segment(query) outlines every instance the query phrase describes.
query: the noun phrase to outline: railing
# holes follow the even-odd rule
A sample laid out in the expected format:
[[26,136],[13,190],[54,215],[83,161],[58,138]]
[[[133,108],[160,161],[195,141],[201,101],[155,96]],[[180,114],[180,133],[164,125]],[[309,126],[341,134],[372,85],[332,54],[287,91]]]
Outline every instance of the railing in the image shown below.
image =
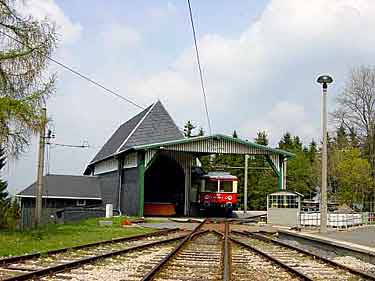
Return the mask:
[[[356,226],[363,225],[375,224],[375,212],[364,212],[360,213],[360,212],[356,213],[327,213],[327,227],[334,228],[347,228]],[[320,223],[320,212],[314,212],[308,213],[303,211],[300,215],[300,226],[306,228],[310,228],[308,227],[314,228],[319,227]]]

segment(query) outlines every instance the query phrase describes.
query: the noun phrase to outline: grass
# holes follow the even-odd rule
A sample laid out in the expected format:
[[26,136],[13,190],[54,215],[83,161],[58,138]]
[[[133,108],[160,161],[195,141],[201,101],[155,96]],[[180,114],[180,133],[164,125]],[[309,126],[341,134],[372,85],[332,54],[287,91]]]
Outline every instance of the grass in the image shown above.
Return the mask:
[[113,217],[113,226],[98,226],[98,220],[108,220],[101,218],[94,218],[74,223],[58,224],[50,224],[37,229],[27,230],[0,230],[0,257],[5,256],[11,256],[22,255],[30,253],[41,252],[84,244],[103,240],[147,233],[154,231],[152,228],[130,227],[124,228],[119,224],[124,217]]

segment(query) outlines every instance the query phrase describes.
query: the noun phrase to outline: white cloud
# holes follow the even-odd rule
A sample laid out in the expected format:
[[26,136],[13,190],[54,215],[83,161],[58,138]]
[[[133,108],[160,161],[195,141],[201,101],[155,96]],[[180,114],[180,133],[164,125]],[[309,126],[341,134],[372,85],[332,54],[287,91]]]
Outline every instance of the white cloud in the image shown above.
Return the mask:
[[[375,55],[375,39],[370,35],[375,24],[375,1],[349,0],[325,1],[275,0],[270,2],[258,20],[250,25],[238,38],[225,38],[217,34],[206,34],[199,38],[200,55],[204,70],[209,106],[216,131],[225,131],[229,119],[224,120],[223,116],[228,115],[237,120],[237,127],[248,128],[248,123],[262,123],[264,115],[268,116],[269,122],[262,125],[269,125],[269,130],[287,128],[293,133],[300,133],[311,139],[316,133],[316,129],[309,129],[319,122],[319,88],[313,81],[320,72],[328,72],[334,75],[339,85],[349,67],[362,63],[368,63],[369,54]],[[190,115],[193,116],[202,111],[202,100],[193,46],[182,52],[178,59],[172,65],[173,71],[162,71],[143,78],[131,88],[131,92],[137,93],[144,98],[158,96],[169,103],[169,108],[175,108],[179,118],[186,116],[184,109],[188,105]],[[304,122],[295,122],[293,114],[301,114]],[[285,107],[290,111],[281,111]],[[254,132],[245,132],[254,136]]]
[[54,0],[27,0],[23,1],[16,1],[16,8],[22,15],[27,16],[31,16],[38,20],[43,20],[47,19],[55,24],[57,32],[61,35],[61,41],[64,43],[70,43],[75,41],[79,38],[82,31],[82,26],[78,23],[73,23],[71,20],[63,11]]
[[159,6],[153,6],[147,9],[147,13],[148,17],[154,20],[168,20],[168,16],[169,17],[176,14],[177,9],[176,6],[172,2],[168,1],[166,4]]
[[106,47],[111,48],[134,48],[138,46],[141,42],[141,35],[134,29],[129,27],[122,24],[115,23],[107,25],[101,32],[99,36],[103,43],[107,45]]
[[[349,67],[371,63],[375,55],[375,37],[371,36],[375,22],[375,0],[316,0],[312,1],[290,0],[271,0],[256,21],[252,22],[236,37],[227,38],[219,33],[204,34],[199,37],[199,45],[205,80],[209,107],[215,132],[232,133],[235,128],[244,139],[252,139],[258,130],[267,130],[271,135],[271,144],[276,144],[280,136],[287,131],[301,136],[306,143],[320,133],[320,87],[314,81],[320,72],[328,72],[334,76],[335,82],[330,88],[330,109],[334,97],[340,90]],[[164,61],[166,51],[173,47],[174,39],[168,40],[168,36],[163,36],[162,51],[150,44],[159,37],[160,27],[153,29],[149,25],[141,31],[126,25],[116,24],[100,25],[97,30],[87,27],[88,36],[77,46],[64,47],[59,50],[64,62],[75,67],[96,80],[143,105],[147,105],[160,98],[179,125],[190,119],[195,120],[207,130],[204,110],[193,45],[188,45],[174,60],[169,57]],[[49,112],[53,113],[59,141],[66,143],[79,143],[85,139],[99,147],[120,124],[137,112],[135,108],[123,103],[116,98],[105,97],[103,91],[63,71],[59,75],[58,94],[49,101]],[[56,149],[53,155],[53,171],[79,174],[98,149],[76,153],[70,150]],[[40,17],[49,15],[55,19],[68,38],[75,38],[81,31],[79,24],[72,22],[52,0],[29,0]],[[158,10],[149,11],[147,22],[161,17],[169,24],[174,24],[177,17],[172,17],[176,7],[165,5]],[[33,158],[24,164],[24,171],[34,171],[36,154]],[[200,18],[199,27],[211,23]],[[191,33],[188,27],[184,31],[191,42]],[[231,19],[222,19],[224,24]],[[146,35],[153,39],[147,42]]]
[[275,104],[273,108],[272,108],[260,118],[250,121],[241,128],[244,132],[252,132],[254,136],[258,131],[266,131],[268,135],[272,140],[271,145],[276,146],[278,139],[287,132],[291,132],[293,135],[297,135],[308,142],[314,136],[318,137],[319,133],[320,123],[317,124],[311,121],[303,105],[298,104],[285,101],[280,102]]

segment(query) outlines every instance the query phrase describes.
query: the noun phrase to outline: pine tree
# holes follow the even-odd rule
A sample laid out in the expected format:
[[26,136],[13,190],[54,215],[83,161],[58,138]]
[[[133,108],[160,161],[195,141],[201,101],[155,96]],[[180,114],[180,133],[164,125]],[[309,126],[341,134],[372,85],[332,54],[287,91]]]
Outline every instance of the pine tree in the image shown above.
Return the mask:
[[267,133],[265,131],[261,131],[257,133],[257,137],[255,139],[255,143],[267,146],[269,142],[268,139]]
[[197,136],[204,136],[204,131],[202,127],[199,129],[199,132]]
[[336,136],[334,140],[336,148],[342,150],[348,148],[349,144],[349,143],[348,139],[347,134],[345,129],[342,124],[336,131]]
[[286,150],[293,151],[294,147],[294,145],[293,140],[290,133],[288,132],[284,134],[282,138],[279,142],[279,148],[282,149]]
[[309,145],[308,150],[308,156],[310,160],[311,163],[314,163],[316,159],[317,149],[317,143],[313,140],[312,140]]
[[[266,201],[267,195],[277,190],[277,179],[275,174],[270,170],[264,169],[270,166],[265,160],[264,156],[259,156],[250,160],[249,166],[253,166],[261,169],[250,170],[248,183],[249,181],[248,200],[250,209],[259,210],[266,210]],[[268,145],[269,142],[267,134],[265,131],[257,132],[257,137],[254,139],[255,143],[263,145]]]
[[189,138],[193,137],[192,131],[196,128],[190,120],[188,120],[184,127],[184,133],[185,137]]
[[238,138],[238,135],[236,130],[235,129],[232,135],[233,138]]

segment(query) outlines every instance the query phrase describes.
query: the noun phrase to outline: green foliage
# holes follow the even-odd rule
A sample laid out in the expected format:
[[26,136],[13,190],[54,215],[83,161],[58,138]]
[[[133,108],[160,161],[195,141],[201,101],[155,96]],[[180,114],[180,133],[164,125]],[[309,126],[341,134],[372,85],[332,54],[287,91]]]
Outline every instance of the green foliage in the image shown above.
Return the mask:
[[308,197],[315,195],[315,189],[318,183],[317,182],[316,171],[314,167],[316,161],[317,147],[316,143],[313,140],[308,147],[304,147],[299,137],[297,136],[293,136],[289,133],[286,133],[281,139],[279,143],[279,148],[292,152],[296,155],[294,158],[288,160],[287,173],[287,189],[291,191],[295,191],[300,193]]
[[190,120],[188,120],[186,124],[184,126],[184,133],[185,137],[190,138],[193,136],[192,133],[192,131],[196,128]]
[[352,207],[354,203],[364,204],[365,199],[368,195],[372,195],[374,190],[374,182],[373,182],[371,166],[367,159],[361,158],[361,153],[358,148],[346,149],[348,150],[336,152],[340,154],[339,160],[337,165],[337,169],[339,188],[336,194],[336,197],[340,203],[345,203]]
[[[19,217],[19,205],[17,200],[11,200],[7,191],[7,182],[1,179],[0,180],[0,228],[16,228]],[[4,167],[6,162],[6,158],[4,149],[0,148],[0,171]]]
[[255,139],[255,143],[267,146],[269,142],[268,139],[268,137],[265,131],[262,131],[257,133],[257,137]]
[[192,123],[192,121],[188,120],[184,126],[184,136],[188,138],[196,137],[200,136],[204,136],[204,132],[203,128],[199,128],[199,130],[197,134],[194,134],[194,132],[197,127],[197,126]]
[[45,100],[54,90],[55,75],[48,76],[44,72],[48,64],[47,56],[51,55],[56,45],[56,37],[53,25],[45,21],[37,21],[30,17],[22,17],[16,10],[16,1],[10,0],[4,0],[0,2],[0,31],[9,36],[2,35],[0,54],[0,145],[8,151],[17,154],[23,151],[29,144],[31,135],[44,123],[41,112],[41,108],[45,102]]
[[309,197],[311,195],[315,193],[315,188],[317,184],[312,164],[309,156],[310,152],[301,150],[299,151],[294,151],[296,156],[288,161],[287,172],[287,189],[290,191],[295,191]]

